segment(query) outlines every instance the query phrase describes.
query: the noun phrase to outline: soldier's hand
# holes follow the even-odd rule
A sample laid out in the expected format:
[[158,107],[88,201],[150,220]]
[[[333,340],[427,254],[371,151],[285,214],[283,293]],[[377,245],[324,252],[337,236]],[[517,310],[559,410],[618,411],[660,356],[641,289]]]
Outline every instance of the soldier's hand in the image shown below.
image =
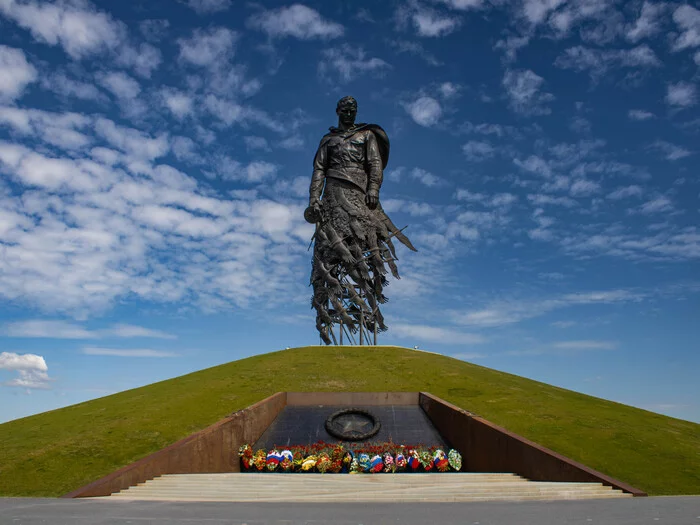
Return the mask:
[[371,193],[367,193],[366,198],[366,202],[369,208],[373,210],[377,207],[379,199],[378,194],[370,192]]
[[310,200],[309,207],[314,210],[315,213],[319,213],[320,215],[321,205],[319,198],[315,198]]

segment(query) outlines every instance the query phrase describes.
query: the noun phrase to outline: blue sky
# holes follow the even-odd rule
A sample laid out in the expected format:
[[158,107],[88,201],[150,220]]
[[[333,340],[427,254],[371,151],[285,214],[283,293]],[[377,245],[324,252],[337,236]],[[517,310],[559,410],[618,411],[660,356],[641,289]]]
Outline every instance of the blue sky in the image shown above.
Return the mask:
[[308,288],[312,228],[303,221],[313,156],[320,137],[335,123],[335,101],[351,93],[359,102],[358,120],[383,125],[393,144],[380,198],[395,223],[406,230],[419,252],[399,251],[401,280],[390,283],[385,313],[390,329],[379,342],[423,349],[700,423],[700,253],[698,160],[700,53],[700,11],[689,3],[598,0],[414,0],[298,3],[203,0],[120,2],[0,0],[0,421],[22,417],[260,353],[318,342]]

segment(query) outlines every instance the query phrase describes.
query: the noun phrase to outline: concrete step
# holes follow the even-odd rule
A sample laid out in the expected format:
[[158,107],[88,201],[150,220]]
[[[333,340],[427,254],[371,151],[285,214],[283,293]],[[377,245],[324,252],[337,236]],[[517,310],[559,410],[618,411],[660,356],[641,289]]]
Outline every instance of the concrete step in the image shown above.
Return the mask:
[[222,474],[196,474],[166,475],[126,489],[107,498],[113,500],[196,501],[219,501],[338,502],[469,501],[514,501],[626,497],[630,495],[598,483],[574,483],[534,482],[510,473],[443,473],[356,475],[335,474],[226,473]]
[[598,494],[583,495],[579,494],[539,494],[515,495],[508,493],[499,493],[501,494],[477,495],[447,494],[436,496],[408,495],[388,496],[375,496],[367,495],[357,496],[320,498],[313,496],[295,497],[275,496],[268,495],[261,497],[240,497],[218,496],[162,496],[158,495],[150,496],[118,496],[114,495],[103,499],[111,501],[177,501],[222,502],[267,502],[290,503],[351,502],[399,503],[422,502],[474,502],[497,501],[542,501],[606,499],[627,497],[632,495]]

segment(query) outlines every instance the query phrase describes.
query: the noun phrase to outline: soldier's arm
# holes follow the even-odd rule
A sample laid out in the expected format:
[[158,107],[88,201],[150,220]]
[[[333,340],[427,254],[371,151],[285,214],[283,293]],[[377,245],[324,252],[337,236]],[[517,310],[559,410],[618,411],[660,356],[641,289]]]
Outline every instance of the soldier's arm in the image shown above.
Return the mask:
[[383,177],[382,161],[377,140],[373,132],[368,132],[366,146],[366,159],[368,170],[367,203],[371,209],[376,208],[379,197],[379,191],[382,185]]
[[309,193],[309,206],[313,206],[314,204],[319,202],[323,190],[325,179],[325,173],[327,166],[327,154],[326,141],[322,140],[317,151],[313,164],[313,171]]

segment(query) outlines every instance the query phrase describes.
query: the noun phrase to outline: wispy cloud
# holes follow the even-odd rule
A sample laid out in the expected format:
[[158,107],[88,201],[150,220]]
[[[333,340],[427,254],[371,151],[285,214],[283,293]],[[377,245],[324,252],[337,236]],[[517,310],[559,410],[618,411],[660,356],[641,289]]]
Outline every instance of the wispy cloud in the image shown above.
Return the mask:
[[615,341],[595,340],[569,340],[567,341],[560,341],[551,343],[537,344],[530,346],[532,347],[519,350],[511,350],[506,352],[506,355],[515,356],[521,356],[560,355],[572,355],[587,352],[595,351],[614,350],[619,346]]
[[543,115],[547,115],[551,113],[551,109],[548,104],[555,99],[554,95],[548,92],[543,91],[544,79],[531,70],[507,70],[504,75],[502,82],[511,107],[516,112],[528,116]]
[[617,343],[611,341],[589,340],[573,340],[569,341],[562,341],[551,344],[553,348],[568,350],[612,350],[617,348]]
[[568,49],[555,60],[555,65],[560,68],[583,72],[587,72],[595,82],[611,71],[626,69],[641,70],[652,68],[661,67],[662,63],[650,47],[645,44],[631,49],[599,49],[576,46]]
[[463,332],[449,328],[416,324],[392,323],[391,328],[393,334],[399,338],[416,340],[439,344],[463,344],[468,345],[485,343],[488,340],[482,335]]
[[111,337],[127,338],[144,337],[142,338],[176,339],[174,335],[162,331],[129,324],[116,324],[109,328],[98,330],[89,330],[78,324],[65,321],[37,320],[10,322],[3,327],[1,333],[9,337],[26,338],[80,339],[95,339]]
[[619,289],[616,290],[572,293],[553,298],[540,300],[516,300],[495,302],[483,308],[466,311],[458,311],[454,310],[449,312],[450,317],[456,324],[468,326],[487,327],[496,327],[520,322],[529,319],[541,316],[552,311],[566,308],[577,305],[610,304],[633,302],[640,301],[646,296],[642,293]]
[[122,349],[95,347],[84,347],[82,353],[86,355],[121,357],[144,358],[164,358],[175,357],[178,355],[172,352],[150,349]]
[[322,17],[316,10],[301,4],[293,4],[293,5],[270,10],[264,10],[248,18],[248,26],[262,31],[272,38],[292,37],[303,40],[338,38],[344,34],[344,29],[342,25]]
[[652,144],[652,148],[660,152],[667,160],[674,161],[682,159],[693,154],[693,152],[681,146],[662,140],[657,140]]
[[227,10],[231,7],[231,0],[186,0],[186,5],[201,15],[215,13]]
[[329,81],[335,82],[339,79],[344,82],[348,82],[363,74],[367,73],[379,76],[387,72],[391,67],[388,63],[379,57],[369,56],[365,50],[361,47],[345,44],[339,47],[326,48],[322,52],[323,58],[319,65],[318,71],[320,76]]

